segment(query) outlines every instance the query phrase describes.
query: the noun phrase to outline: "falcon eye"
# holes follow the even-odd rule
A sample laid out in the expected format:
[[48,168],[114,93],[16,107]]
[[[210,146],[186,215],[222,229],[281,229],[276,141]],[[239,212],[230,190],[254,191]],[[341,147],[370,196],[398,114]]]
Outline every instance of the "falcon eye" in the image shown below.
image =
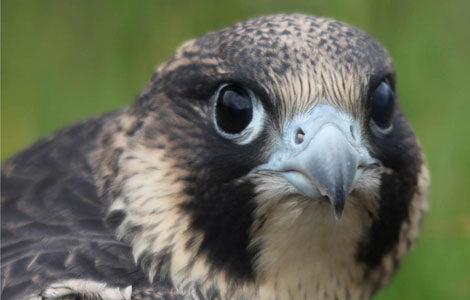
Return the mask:
[[217,96],[216,103],[216,122],[219,128],[226,133],[231,134],[239,134],[249,125],[253,117],[253,108],[252,97],[248,91],[241,87],[233,85],[225,85],[220,90]]
[[372,108],[372,112],[371,116],[374,123],[381,129],[391,129],[391,124],[394,112],[395,104],[395,96],[393,91],[389,84],[385,81],[382,81],[375,90],[372,96],[372,100],[371,104]]
[[253,91],[239,85],[225,83],[220,86],[212,100],[212,120],[217,133],[223,137],[241,145],[249,143],[258,137],[264,129],[264,124],[266,116],[263,104]]

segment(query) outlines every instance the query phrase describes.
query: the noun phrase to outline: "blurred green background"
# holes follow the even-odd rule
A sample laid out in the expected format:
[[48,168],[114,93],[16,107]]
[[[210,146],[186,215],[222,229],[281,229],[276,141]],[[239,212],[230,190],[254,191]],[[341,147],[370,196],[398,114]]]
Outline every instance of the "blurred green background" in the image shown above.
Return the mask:
[[156,65],[171,55],[175,48],[188,39],[250,17],[277,12],[300,12],[333,17],[360,27],[381,41],[393,56],[398,74],[398,87],[402,106],[421,141],[429,162],[432,175],[431,208],[423,226],[423,232],[415,249],[406,259],[391,284],[374,299],[470,299],[470,202],[468,198],[470,174],[470,58],[470,1],[410,0],[380,1],[376,0],[348,1],[331,0],[277,1],[88,1],[69,0],[45,1],[3,0],[1,6],[2,35],[1,40],[2,59],[1,72],[1,154],[2,160],[56,129],[87,116],[122,107],[131,102],[148,81]]

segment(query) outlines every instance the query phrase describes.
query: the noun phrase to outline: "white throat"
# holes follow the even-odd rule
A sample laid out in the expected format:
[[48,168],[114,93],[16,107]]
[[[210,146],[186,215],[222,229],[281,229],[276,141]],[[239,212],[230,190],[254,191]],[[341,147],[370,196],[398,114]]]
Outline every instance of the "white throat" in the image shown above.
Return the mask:
[[255,267],[260,285],[260,298],[271,298],[275,296],[279,299],[321,299],[328,295],[336,295],[339,299],[351,297],[351,299],[361,298],[365,295],[352,295],[350,291],[364,292],[363,288],[351,288],[361,285],[364,269],[357,261],[355,257],[359,243],[364,238],[364,234],[371,225],[377,209],[376,195],[373,191],[378,191],[379,177],[374,174],[370,174],[357,184],[357,190],[348,197],[342,218],[338,220],[335,216],[332,206],[325,201],[312,200],[295,194],[284,196],[289,193],[289,188],[277,176],[269,177],[264,176],[258,184],[258,201],[257,218],[263,220],[263,224],[255,224],[253,228],[253,244],[261,249]]

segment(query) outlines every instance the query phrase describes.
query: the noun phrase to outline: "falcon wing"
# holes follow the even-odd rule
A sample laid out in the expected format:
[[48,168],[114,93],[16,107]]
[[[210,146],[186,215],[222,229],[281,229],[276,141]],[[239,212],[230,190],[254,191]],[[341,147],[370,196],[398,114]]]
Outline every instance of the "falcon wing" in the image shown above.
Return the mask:
[[126,244],[115,239],[112,231],[105,224],[106,205],[98,195],[91,167],[86,156],[99,146],[98,137],[106,123],[113,115],[105,115],[73,126],[39,142],[5,162],[2,166],[1,205],[1,299],[23,299],[38,296],[45,293],[50,296],[58,296],[83,292],[83,289],[92,289],[105,286],[118,291],[122,291],[124,295],[132,290],[136,299],[160,299],[162,295],[176,295],[170,284],[160,283],[150,285],[144,275],[134,262],[131,248]]

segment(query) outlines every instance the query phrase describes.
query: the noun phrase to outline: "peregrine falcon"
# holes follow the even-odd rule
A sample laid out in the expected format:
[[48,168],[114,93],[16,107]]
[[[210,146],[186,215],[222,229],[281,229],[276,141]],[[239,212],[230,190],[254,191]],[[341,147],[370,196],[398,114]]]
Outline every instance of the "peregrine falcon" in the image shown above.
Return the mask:
[[1,294],[3,300],[14,299],[368,299],[388,282],[417,237],[422,217],[427,208],[428,172],[420,146],[398,103],[395,73],[390,56],[376,40],[360,30],[336,20],[299,14],[281,14],[251,19],[187,42],[157,69],[150,82],[134,103],[122,110],[94,117],[56,132],[7,160],[2,166],[1,223]]

